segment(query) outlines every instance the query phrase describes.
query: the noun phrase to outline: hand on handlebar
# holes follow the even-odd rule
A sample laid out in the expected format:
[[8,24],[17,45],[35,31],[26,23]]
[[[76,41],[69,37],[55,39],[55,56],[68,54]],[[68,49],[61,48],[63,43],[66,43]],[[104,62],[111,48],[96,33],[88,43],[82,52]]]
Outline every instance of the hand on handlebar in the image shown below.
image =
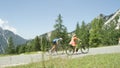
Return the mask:
[[78,41],[82,41],[82,40],[78,38]]

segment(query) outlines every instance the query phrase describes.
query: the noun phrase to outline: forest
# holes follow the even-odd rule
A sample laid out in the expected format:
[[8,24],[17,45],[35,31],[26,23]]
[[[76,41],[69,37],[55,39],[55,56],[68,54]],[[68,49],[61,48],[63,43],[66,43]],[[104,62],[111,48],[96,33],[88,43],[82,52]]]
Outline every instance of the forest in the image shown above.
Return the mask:
[[77,36],[78,37],[82,40],[82,44],[85,45],[89,45],[91,47],[96,47],[107,46],[118,45],[118,43],[120,35],[120,29],[116,29],[118,22],[119,16],[116,16],[114,20],[110,21],[110,23],[106,24],[105,25],[105,21],[104,18],[100,17],[99,18],[95,18],[89,23],[87,23],[83,21],[82,21],[80,26],[78,21],[77,23],[76,21],[76,26],[75,30],[70,33],[68,33],[67,28],[64,24],[62,18],[63,18],[61,14],[60,13],[55,21],[55,24],[53,25],[54,29],[54,32],[53,30],[50,37],[49,37],[45,35],[36,36],[34,39],[30,40],[28,40],[25,44],[19,45],[16,47],[15,48],[14,44],[12,40],[12,37],[10,37],[8,41],[9,43],[7,48],[6,49],[6,54],[18,54],[28,52],[42,51],[46,51],[52,44],[52,40],[57,37],[59,37],[63,38],[62,45],[67,46],[70,41],[72,34],[74,34],[74,32]]

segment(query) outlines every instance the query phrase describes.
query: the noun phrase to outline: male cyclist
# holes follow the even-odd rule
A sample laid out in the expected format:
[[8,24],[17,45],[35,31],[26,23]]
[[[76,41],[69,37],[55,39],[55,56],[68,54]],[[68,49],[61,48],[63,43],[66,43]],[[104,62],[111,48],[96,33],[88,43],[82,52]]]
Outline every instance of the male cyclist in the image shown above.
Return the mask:
[[50,51],[52,52],[57,50],[56,49],[60,42],[60,41],[64,40],[61,38],[55,38],[55,40],[54,38],[52,42],[53,44],[53,45]]

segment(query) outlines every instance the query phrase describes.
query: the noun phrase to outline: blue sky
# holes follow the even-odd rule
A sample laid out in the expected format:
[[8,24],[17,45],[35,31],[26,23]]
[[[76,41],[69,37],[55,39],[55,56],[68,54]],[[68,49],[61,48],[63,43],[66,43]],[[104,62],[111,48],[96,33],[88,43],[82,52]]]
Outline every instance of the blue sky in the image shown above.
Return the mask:
[[0,26],[4,27],[5,29],[7,25],[7,29],[12,29],[12,31],[14,31],[19,35],[26,39],[34,38],[36,35],[40,35],[45,33],[48,32],[52,31],[54,28],[55,21],[57,18],[59,14],[61,14],[63,18],[63,23],[67,28],[69,33],[75,29],[77,21],[78,22],[81,24],[82,21],[85,21],[87,23],[92,22],[90,21],[101,13],[108,15],[115,12],[116,10],[120,9],[120,0],[85,0],[0,0]]

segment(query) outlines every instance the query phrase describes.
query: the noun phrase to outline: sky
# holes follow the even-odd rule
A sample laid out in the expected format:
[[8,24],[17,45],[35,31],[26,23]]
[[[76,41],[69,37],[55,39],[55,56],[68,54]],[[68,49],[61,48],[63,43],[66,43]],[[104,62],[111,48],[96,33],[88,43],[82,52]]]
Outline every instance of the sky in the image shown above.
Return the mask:
[[100,14],[108,15],[113,13],[120,9],[120,0],[85,0],[0,0],[0,27],[4,28],[2,29],[7,29],[12,31],[16,34],[17,34],[26,39],[33,39],[35,36],[43,34],[50,31],[54,30],[54,27],[52,27],[56,24],[55,20],[59,17],[58,16],[60,13],[62,15],[63,25],[65,25],[67,28],[68,32],[75,30],[77,22],[79,22],[80,25],[83,20],[85,23],[89,23],[90,22],[96,17]]

